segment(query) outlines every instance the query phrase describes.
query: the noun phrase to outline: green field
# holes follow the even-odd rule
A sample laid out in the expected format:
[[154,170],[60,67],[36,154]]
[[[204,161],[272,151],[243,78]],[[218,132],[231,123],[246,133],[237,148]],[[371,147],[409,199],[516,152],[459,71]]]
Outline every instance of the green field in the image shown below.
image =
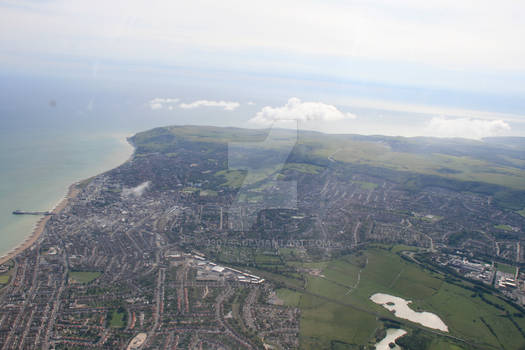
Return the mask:
[[182,191],[188,193],[193,193],[198,191],[198,189],[194,187],[184,187]]
[[243,183],[243,181],[245,177],[245,173],[240,171],[233,170],[231,171],[226,170],[222,170],[216,173],[215,172],[215,176],[222,177],[226,180],[225,181],[221,186],[233,188],[239,188]]
[[302,294],[292,290],[284,288],[281,288],[276,291],[278,298],[282,300],[283,301],[285,305],[296,307],[299,305],[300,299]]
[[207,196],[214,197],[218,195],[217,191],[211,190],[201,190],[199,194],[201,196]]
[[498,224],[500,225],[496,225],[493,227],[500,230],[509,231],[513,231],[513,228],[511,226],[502,224]]
[[[372,346],[376,341],[375,334],[379,328],[388,328],[388,321],[382,321],[377,317],[383,317],[399,321],[404,329],[416,339],[422,335],[429,343],[420,350],[459,349],[519,349],[525,345],[525,320],[521,311],[486,290],[479,289],[469,282],[446,277],[440,273],[431,271],[401,256],[403,249],[418,250],[410,247],[393,247],[388,249],[377,246],[333,260],[303,263],[296,261],[286,262],[287,266],[294,267],[301,271],[296,278],[268,272],[271,260],[265,263],[264,269],[256,272],[285,286],[278,289],[277,295],[287,305],[301,308],[300,333],[301,349],[330,349],[336,346]],[[417,311],[428,311],[437,314],[449,327],[449,334],[464,341],[460,341],[436,334],[419,325],[400,319],[381,306],[370,301],[368,297],[377,292],[392,294],[412,301],[412,307]]]
[[75,283],[88,283],[92,281],[101,275],[101,273],[100,272],[86,271],[70,271],[69,276],[70,282]]
[[352,181],[352,182],[359,185],[362,189],[367,190],[373,190],[378,187],[378,185],[374,183],[362,181],[354,181],[356,180]]
[[[398,326],[408,331],[411,341],[419,342],[423,339],[426,346],[417,350],[462,349],[519,349],[525,345],[525,320],[522,311],[500,298],[497,293],[451,275],[429,270],[426,266],[424,251],[414,247],[371,244],[365,249],[330,260],[304,261],[306,257],[301,249],[284,248],[274,251],[270,249],[229,248],[220,250],[223,262],[248,261],[252,272],[277,284],[277,295],[286,305],[301,308],[300,339],[301,349],[359,348],[359,346],[373,346],[379,339],[379,330],[392,327],[392,321],[400,322]],[[369,299],[371,295],[380,291],[412,301],[411,307],[415,310],[436,313],[447,325],[450,332],[439,336],[439,331],[434,332],[420,325],[398,318],[383,307],[374,303]],[[423,259],[421,264],[416,263],[413,259]]]
[[301,312],[300,331],[300,345],[301,349],[329,349],[332,342],[335,341],[346,344],[367,344],[371,338],[378,324],[376,317],[370,314],[359,312],[349,307],[342,306],[338,303],[328,302],[320,298],[309,295],[302,295],[300,303]]
[[285,164],[284,169],[295,170],[303,173],[312,174],[319,174],[324,168],[315,165],[302,163],[289,163]]
[[[518,168],[496,165],[486,161],[467,156],[459,157],[447,154],[422,154],[393,151],[383,144],[369,141],[342,140],[337,143],[323,142],[323,148],[317,149],[318,154],[328,154],[339,149],[341,150],[335,154],[334,159],[345,162],[358,163],[388,168],[393,170],[406,171],[452,178],[464,181],[477,181],[501,185],[518,189],[525,189],[525,182],[524,171]],[[408,144],[412,141],[405,139]],[[447,173],[441,170],[448,169]]]
[[519,214],[524,217],[525,217],[525,208],[523,209],[522,209],[516,212]]
[[516,270],[516,268],[517,267],[502,263],[495,263],[495,266],[499,271],[507,273],[515,274]]
[[125,327],[125,312],[122,310],[113,310],[113,311],[110,316],[109,322],[109,326],[113,328],[121,328]]
[[9,270],[5,272],[1,274],[0,275],[0,287],[2,287],[9,283],[10,276],[11,276],[13,272],[14,262],[11,260],[10,260],[3,265],[8,266]]

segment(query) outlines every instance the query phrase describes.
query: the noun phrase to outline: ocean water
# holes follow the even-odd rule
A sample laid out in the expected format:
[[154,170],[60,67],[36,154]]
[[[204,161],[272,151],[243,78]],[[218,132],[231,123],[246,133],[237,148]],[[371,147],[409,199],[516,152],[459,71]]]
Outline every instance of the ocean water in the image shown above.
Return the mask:
[[11,215],[14,209],[29,210],[50,210],[63,198],[71,184],[111,169],[125,162],[133,152],[133,148],[125,139],[132,134],[97,132],[87,132],[77,131],[61,132],[49,130],[42,132],[36,129],[32,130],[13,129],[0,131],[0,256],[4,255],[31,235],[34,224],[39,220],[39,216]]
[[[133,74],[126,74],[126,79],[119,80],[111,79],[107,80],[90,77],[86,79],[65,75],[57,77],[10,74],[0,74],[0,256],[5,254],[25,240],[32,232],[32,228],[40,217],[11,215],[13,210],[50,210],[62,199],[71,184],[111,169],[126,161],[134,150],[125,139],[137,132],[160,126],[179,124],[195,124],[228,125],[227,120],[233,114],[242,119],[247,115],[252,115],[255,111],[246,111],[235,114],[230,111],[202,109],[193,110],[151,111],[148,101],[156,97],[177,97],[186,102],[202,98],[219,99],[229,99],[223,96],[215,97],[199,88],[193,88],[200,94],[193,96],[187,86],[173,88],[171,80],[169,85],[153,83],[147,84],[137,81],[130,83]],[[230,121],[231,126],[238,122]],[[246,105],[247,109],[256,107]]]

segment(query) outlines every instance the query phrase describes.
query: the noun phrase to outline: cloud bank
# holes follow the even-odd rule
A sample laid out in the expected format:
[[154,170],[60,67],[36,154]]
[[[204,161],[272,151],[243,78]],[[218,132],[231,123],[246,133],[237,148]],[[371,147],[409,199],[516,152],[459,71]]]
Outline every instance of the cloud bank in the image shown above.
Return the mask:
[[156,110],[165,108],[170,109],[170,110],[174,108],[177,103],[179,102],[179,98],[155,98],[149,101],[149,105],[152,110]]
[[450,119],[443,117],[434,117],[429,122],[427,126],[427,132],[430,136],[443,137],[457,137],[475,139],[480,139],[485,137],[496,136],[503,134],[511,130],[511,128],[508,123],[502,120],[487,120],[467,118],[462,118]]
[[220,107],[228,111],[232,111],[239,107],[240,103],[236,102],[226,101],[218,101],[202,100],[198,100],[191,103],[181,103],[179,106],[184,109],[192,109],[200,107]]
[[232,111],[239,107],[240,103],[236,102],[226,101],[198,100],[190,103],[179,103],[180,99],[178,98],[158,98],[153,99],[148,102],[149,106],[152,110],[156,110],[165,109],[172,110],[177,107],[184,109],[193,109],[201,107],[219,107],[225,109],[223,110]]
[[333,121],[337,121],[345,119],[356,119],[355,115],[351,113],[343,113],[334,106],[319,102],[303,102],[298,98],[290,98],[284,106],[280,107],[275,107],[267,106],[261,109],[249,122],[260,125],[270,125],[278,121],[302,121],[306,122]]

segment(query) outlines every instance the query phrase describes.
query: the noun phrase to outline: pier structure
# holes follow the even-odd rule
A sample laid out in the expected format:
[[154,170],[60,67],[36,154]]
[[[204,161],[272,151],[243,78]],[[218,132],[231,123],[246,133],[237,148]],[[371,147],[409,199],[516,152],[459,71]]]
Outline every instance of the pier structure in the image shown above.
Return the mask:
[[54,214],[50,211],[28,211],[16,210],[11,213],[14,215],[32,215],[47,216],[52,215]]

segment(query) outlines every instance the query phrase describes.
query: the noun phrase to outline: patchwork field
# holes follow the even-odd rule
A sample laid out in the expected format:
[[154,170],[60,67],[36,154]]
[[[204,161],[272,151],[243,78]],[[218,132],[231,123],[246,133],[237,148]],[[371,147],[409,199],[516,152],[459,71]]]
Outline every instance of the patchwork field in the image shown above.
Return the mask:
[[[265,276],[284,285],[277,294],[287,305],[299,307],[301,311],[300,334],[301,348],[308,349],[352,348],[359,345],[374,345],[379,329],[397,326],[409,331],[408,340],[425,344],[424,349],[519,349],[525,346],[525,320],[521,311],[494,295],[470,283],[445,276],[422,267],[401,254],[406,247],[385,248],[377,246],[329,261],[302,263],[296,261],[286,262],[287,266],[295,266],[299,278],[292,278],[269,273]],[[411,307],[417,311],[427,311],[437,314],[449,327],[449,333],[441,333],[396,317],[391,312],[369,300],[370,295],[380,292],[405,298],[412,301]],[[262,274],[272,261],[267,261]]]

